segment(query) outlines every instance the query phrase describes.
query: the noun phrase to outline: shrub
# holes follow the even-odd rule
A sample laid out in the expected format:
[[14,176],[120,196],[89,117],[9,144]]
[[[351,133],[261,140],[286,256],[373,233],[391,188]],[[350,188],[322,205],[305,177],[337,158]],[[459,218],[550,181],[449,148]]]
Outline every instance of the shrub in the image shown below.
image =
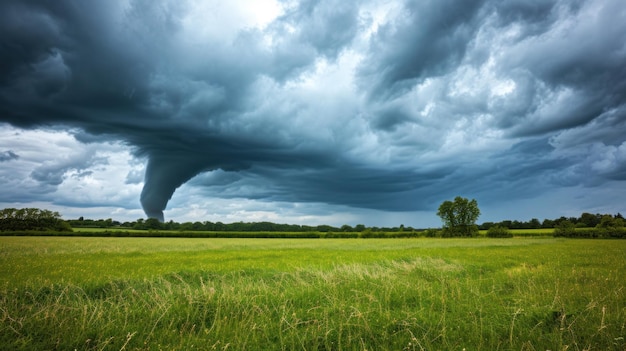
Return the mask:
[[423,236],[431,238],[434,237],[441,237],[441,231],[436,229],[428,229],[423,232]]
[[574,237],[576,234],[576,229],[574,224],[567,220],[563,220],[559,224],[555,226],[554,236],[557,237]]
[[444,227],[441,231],[441,237],[474,237],[478,236],[479,231],[478,226],[474,225],[458,225],[454,227]]
[[509,228],[502,226],[497,225],[489,228],[487,232],[487,237],[498,238],[507,238],[514,237],[509,229]]
[[622,227],[616,227],[612,228],[599,228],[595,229],[595,233],[596,232],[598,237],[603,238],[626,238],[626,228]]

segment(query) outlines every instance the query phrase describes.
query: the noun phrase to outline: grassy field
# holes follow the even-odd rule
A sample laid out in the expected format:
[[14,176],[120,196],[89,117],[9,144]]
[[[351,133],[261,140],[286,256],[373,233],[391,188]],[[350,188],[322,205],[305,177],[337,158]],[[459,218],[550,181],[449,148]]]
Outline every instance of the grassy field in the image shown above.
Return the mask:
[[553,238],[475,239],[240,239],[0,237],[0,349],[15,350],[341,350],[626,350],[626,240],[570,240]]

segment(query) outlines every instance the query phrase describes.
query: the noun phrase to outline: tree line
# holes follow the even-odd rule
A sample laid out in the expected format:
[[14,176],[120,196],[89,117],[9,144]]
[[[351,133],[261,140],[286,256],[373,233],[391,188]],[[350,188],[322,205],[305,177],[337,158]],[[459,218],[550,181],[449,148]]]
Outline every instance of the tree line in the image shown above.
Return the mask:
[[141,218],[134,221],[128,221],[122,222],[111,219],[99,219],[97,220],[81,218],[66,221],[74,228],[120,228],[140,230],[164,230],[187,231],[213,231],[236,232],[320,232],[324,233],[333,232],[352,232],[359,233],[367,230],[377,232],[393,232],[414,231],[417,229],[407,226],[401,225],[397,227],[367,227],[363,224],[358,224],[354,226],[346,224],[341,226],[321,225],[314,226],[293,224],[282,224],[265,221],[259,222],[241,222],[228,223],[205,221],[185,222],[179,223],[172,220],[162,223],[153,218],[143,219]]
[[626,238],[626,231],[624,218],[619,213],[615,216],[607,215],[602,215],[597,223],[594,227],[590,227],[585,223],[564,220],[555,226],[554,236],[560,237],[579,238]]
[[[351,225],[345,224],[341,226],[321,225],[314,226],[293,224],[283,224],[264,221],[260,222],[240,222],[228,223],[205,221],[186,222],[180,223],[171,220],[167,222],[161,223],[155,219],[140,219],[122,222],[111,219],[86,219],[82,217],[66,221],[74,228],[113,228],[117,227],[141,230],[167,230],[190,231],[216,231],[249,232],[267,231],[272,232],[362,232],[368,230],[375,232],[381,231],[386,232],[419,231],[428,229],[401,225],[396,227],[380,227],[374,226],[368,227],[363,224]],[[527,221],[505,220],[498,222],[484,222],[476,226],[479,230],[487,230],[496,226],[504,227],[510,229],[536,229],[547,228],[552,229],[566,221],[573,224],[577,228],[593,228],[600,224],[603,218],[607,217],[618,219],[625,219],[620,213],[615,215],[582,213],[580,217],[561,217],[554,219],[545,219],[541,221],[535,218]]]
[[[341,226],[319,225],[315,226],[291,224],[283,224],[268,222],[242,222],[228,223],[205,221],[186,222],[180,223],[172,221],[161,223],[153,219],[140,219],[122,222],[111,219],[86,219],[82,218],[67,220],[71,227],[78,228],[111,228],[118,227],[142,230],[170,230],[193,231],[266,231],[289,232],[308,232],[312,231],[323,232],[361,232],[366,230],[391,232],[398,231],[409,231],[422,229],[401,225],[397,227],[370,227],[360,224],[353,226],[346,224]],[[529,229],[554,228],[563,222],[568,221],[578,228],[592,228],[600,224],[602,218],[607,216],[618,219],[625,219],[620,213],[615,215],[583,213],[580,217],[562,217],[554,219],[545,219],[541,221],[535,218],[527,221],[511,220],[505,220],[498,222],[484,222],[476,226],[481,230],[487,230],[495,226],[505,227],[509,229]]]
[[564,216],[554,219],[544,219],[542,222],[535,218],[528,221],[506,220],[498,222],[485,222],[478,226],[482,230],[487,230],[495,226],[505,227],[509,229],[528,229],[555,228],[566,222],[573,224],[575,228],[594,228],[601,224],[603,219],[611,218],[624,221],[624,218],[620,212],[614,215],[608,214],[599,214],[583,213],[578,217],[564,217]]
[[583,213],[578,217],[562,217],[551,220],[547,218],[540,222],[536,217],[528,221],[506,220],[498,222],[485,222],[479,225],[474,224],[480,213],[476,201],[458,197],[453,201],[445,201],[440,207],[438,213],[444,224],[442,229],[418,229],[408,226],[401,225],[397,227],[368,227],[363,224],[353,226],[346,224],[339,227],[327,225],[314,226],[293,224],[281,224],[269,222],[240,222],[228,223],[205,221],[200,221],[179,223],[171,220],[163,223],[153,218],[122,222],[111,219],[86,219],[82,217],[63,221],[59,213],[43,209],[31,208],[16,209],[8,208],[0,210],[0,231],[7,232],[34,231],[38,232],[45,231],[71,232],[73,228],[97,228],[128,229],[154,231],[207,232],[244,232],[355,233],[363,233],[357,237],[376,237],[388,233],[396,233],[398,237],[409,236],[476,236],[479,229],[488,230],[489,236],[510,236],[509,229],[526,229],[555,228],[555,235],[570,237],[605,237],[624,236],[624,217],[619,213],[615,215]]
[[46,231],[71,232],[72,228],[68,222],[61,219],[61,215],[57,212],[53,212],[45,209],[29,208],[15,209],[17,208],[6,208],[1,210],[0,211],[0,231]]
[[478,235],[479,228],[487,231],[486,236],[491,237],[512,237],[511,229],[527,229],[554,228],[554,236],[585,238],[626,238],[626,231],[624,217],[619,213],[615,215],[582,213],[580,217],[563,217],[553,220],[546,219],[540,223],[538,219],[534,218],[527,222],[505,220],[498,223],[488,222],[484,223],[479,227],[475,223],[480,213],[476,199],[469,200],[458,196],[452,201],[443,201],[438,210],[437,215],[441,217],[443,224],[441,237],[474,236]]

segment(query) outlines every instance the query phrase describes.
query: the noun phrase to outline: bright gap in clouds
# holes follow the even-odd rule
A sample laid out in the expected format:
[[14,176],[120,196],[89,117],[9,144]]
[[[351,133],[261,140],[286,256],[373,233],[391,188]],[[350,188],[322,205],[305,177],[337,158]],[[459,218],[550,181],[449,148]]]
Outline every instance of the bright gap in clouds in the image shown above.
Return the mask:
[[[7,166],[0,168],[0,177],[3,181],[4,188],[0,197],[0,207],[29,207],[38,206],[60,212],[66,219],[82,216],[88,217],[90,213],[99,218],[134,219],[144,217],[139,205],[138,197],[141,192],[145,161],[134,157],[129,151],[128,146],[117,141],[81,143],[71,132],[60,130],[23,130],[0,124],[0,150],[9,150],[17,156]],[[30,198],[36,202],[21,204]]]
[[195,0],[190,5],[191,9],[187,13],[182,20],[184,31],[184,35],[186,39],[202,43],[207,40],[214,40],[218,41],[222,40],[231,41],[242,31],[255,28],[260,29],[264,28],[279,16],[284,13],[284,8],[278,1],[270,0],[257,0],[253,1],[243,0],[221,1],[213,1]]
[[236,7],[240,8],[245,15],[249,20],[252,23],[257,27],[263,28],[283,13],[283,7],[278,1],[270,0],[257,0],[253,1],[245,0],[240,0],[236,1],[232,1],[229,3],[237,3]]

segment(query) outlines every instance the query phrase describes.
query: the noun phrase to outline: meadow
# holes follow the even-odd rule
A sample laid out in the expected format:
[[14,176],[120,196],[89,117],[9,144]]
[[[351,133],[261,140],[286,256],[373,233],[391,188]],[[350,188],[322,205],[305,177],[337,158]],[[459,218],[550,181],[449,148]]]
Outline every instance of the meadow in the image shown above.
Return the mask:
[[408,350],[626,350],[626,240],[576,240],[550,237],[446,239],[426,238],[400,239],[250,239],[73,237],[0,237],[0,350]]

